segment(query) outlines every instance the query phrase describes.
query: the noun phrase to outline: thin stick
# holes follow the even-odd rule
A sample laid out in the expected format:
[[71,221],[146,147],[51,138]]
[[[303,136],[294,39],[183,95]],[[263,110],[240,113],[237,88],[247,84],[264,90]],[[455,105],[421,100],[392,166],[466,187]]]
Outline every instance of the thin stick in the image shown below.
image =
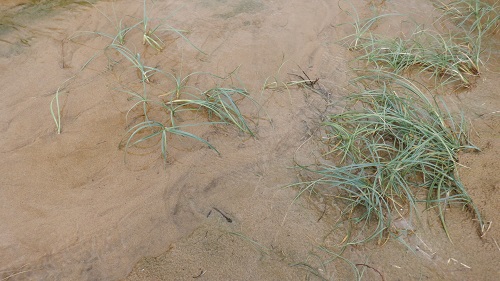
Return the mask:
[[354,264],[357,266],[364,266],[369,268],[377,272],[380,276],[382,280],[383,281],[385,281],[385,279],[381,272],[379,271],[375,268],[366,264]]

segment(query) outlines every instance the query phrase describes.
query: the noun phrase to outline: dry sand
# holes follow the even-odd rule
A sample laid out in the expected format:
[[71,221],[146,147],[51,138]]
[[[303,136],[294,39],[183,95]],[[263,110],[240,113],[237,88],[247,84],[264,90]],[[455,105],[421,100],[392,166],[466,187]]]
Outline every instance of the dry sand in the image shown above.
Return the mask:
[[[293,161],[295,156],[304,163],[313,162],[321,146],[313,136],[327,102],[335,102],[348,93],[344,88],[350,77],[348,63],[355,55],[336,42],[351,30],[337,24],[352,21],[339,7],[338,1],[314,0],[233,0],[190,0],[186,1],[157,1],[151,11],[153,17],[169,17],[171,26],[190,31],[187,37],[209,55],[202,55],[173,33],[161,34],[168,47],[159,54],[149,49],[146,59],[173,73],[203,71],[224,75],[240,66],[238,76],[259,103],[264,106],[254,140],[226,128],[209,128],[199,133],[220,150],[221,156],[195,141],[172,138],[168,164],[164,165],[157,149],[134,150],[124,163],[124,152],[118,146],[131,122],[124,117],[132,103],[115,88],[128,82],[127,68],[107,72],[106,59],[100,57],[81,73],[77,71],[106,41],[94,36],[78,37],[75,44],[65,40],[79,30],[113,32],[113,27],[95,7],[72,5],[42,9],[46,2],[33,6],[21,4],[30,1],[3,1],[0,5],[0,121],[0,280],[287,280],[322,279],[311,274],[305,263],[329,280],[353,280],[352,272],[347,262],[337,259],[323,267],[320,262],[332,257],[317,248],[322,245],[331,246],[341,241],[345,232],[332,229],[337,220],[337,210],[313,197],[293,201],[298,190],[282,187],[298,180]],[[498,280],[500,265],[499,199],[500,111],[498,68],[498,49],[494,51],[474,89],[445,97],[455,106],[465,111],[474,128],[474,141],[483,150],[478,153],[461,155],[463,181],[484,216],[493,225],[481,239],[471,216],[456,207],[448,211],[447,218],[453,243],[449,241],[432,211],[415,233],[403,238],[408,247],[397,241],[346,248],[344,255],[363,271],[363,280]],[[429,1],[416,0],[394,1],[353,1],[362,17],[371,15],[371,10],[411,12],[408,17],[430,23],[438,16]],[[283,82],[293,77],[287,73],[301,74],[301,68],[313,79],[318,78],[325,90],[325,97],[299,89],[260,91],[267,77],[279,77]],[[127,15],[142,16],[142,1],[102,1],[95,4],[102,12],[132,21]],[[53,94],[64,81],[78,73],[63,95],[62,134],[56,134],[49,107]],[[251,104],[241,104],[249,116],[258,114]],[[398,29],[405,18],[400,18],[391,26],[381,26],[389,30]],[[214,207],[233,220],[229,223]]]

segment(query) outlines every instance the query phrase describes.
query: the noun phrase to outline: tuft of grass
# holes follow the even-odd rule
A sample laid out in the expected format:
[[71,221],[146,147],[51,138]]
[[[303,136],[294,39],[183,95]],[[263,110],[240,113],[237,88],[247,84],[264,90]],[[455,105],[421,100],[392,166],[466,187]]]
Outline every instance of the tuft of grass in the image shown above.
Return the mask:
[[[112,44],[105,48],[105,54],[107,50],[113,50],[118,52],[124,58],[131,63],[132,67],[136,69],[139,74],[141,83],[142,82],[150,83],[149,79],[154,73],[159,71],[157,68],[151,67],[145,64],[144,60],[141,58],[141,54],[137,52],[133,53],[130,49],[123,45],[117,44]],[[108,56],[108,60],[112,57]]]
[[242,98],[250,99],[256,105],[258,104],[251,98],[246,90],[237,88],[233,88],[215,87],[204,92],[203,95],[204,99],[202,104],[199,105],[208,109],[208,115],[210,120],[214,118],[214,117],[224,123],[233,125],[241,131],[254,137],[254,134],[248,125],[245,118],[236,103],[234,96],[238,96]]
[[152,47],[156,50],[158,51],[162,51],[165,47],[165,45],[163,41],[156,35],[156,32],[161,25],[162,24],[159,24],[152,28],[150,26],[150,19],[148,16],[147,10],[147,6],[146,4],[147,0],[143,0],[143,18],[141,22],[142,22],[143,30],[142,28],[143,36],[143,40],[142,44],[145,45],[147,44]]
[[466,31],[467,34],[481,38],[485,35],[490,34],[495,34],[497,31],[499,26],[498,21],[500,20],[499,9],[499,2],[497,1],[493,4],[489,4],[479,0],[460,0],[447,3],[440,1],[439,0],[437,5],[438,9],[442,10],[443,14],[441,18],[451,20],[456,23],[456,25]]
[[484,51],[482,43],[486,35],[496,33],[500,17],[498,13],[498,3],[491,5],[484,3],[479,0],[459,0],[446,4],[441,2],[437,5],[439,9],[444,10],[440,20],[456,22],[455,28],[450,29],[448,33],[444,35],[432,30],[422,28],[418,26],[412,34],[404,39],[400,38],[384,38],[380,35],[372,33],[371,29],[376,22],[384,17],[397,14],[387,14],[375,16],[365,20],[361,19],[352,5],[353,12],[345,11],[355,20],[351,24],[354,28],[354,32],[340,40],[351,50],[356,50],[362,52],[356,59],[363,60],[379,69],[400,74],[405,71],[416,70],[420,73],[429,73],[438,87],[449,85],[459,88],[469,88],[473,83],[473,78],[479,76],[482,63],[481,57]]
[[50,111],[56,126],[56,130],[58,134],[60,134],[62,129],[61,116],[61,108],[60,101],[59,99],[62,92],[71,82],[73,80],[77,78],[79,73],[83,71],[96,57],[97,56],[92,56],[78,71],[78,72],[63,82],[61,86],[59,86],[54,95],[50,103]]
[[345,23],[338,25],[340,26],[348,24],[354,28],[354,33],[351,34],[339,40],[341,42],[343,42],[344,46],[347,46],[349,50],[355,50],[362,49],[365,41],[369,40],[372,26],[379,20],[384,17],[400,15],[398,14],[386,14],[375,16],[371,18],[365,19],[361,19],[354,6],[351,1],[347,1],[350,6],[351,10],[343,9],[340,5],[341,1],[338,1],[339,8],[343,11],[354,20],[352,23]]
[[[206,53],[199,48],[194,44],[184,35],[188,31],[178,29],[171,26],[166,21],[170,16],[162,19],[158,19],[152,18],[148,16],[147,5],[147,0],[143,0],[143,17],[141,21],[133,27],[142,26],[141,30],[143,35],[143,39],[142,44],[150,46],[159,52],[163,51],[165,49],[166,45],[157,34],[162,31],[166,31],[175,33],[179,36],[186,42],[199,52],[206,55]],[[160,22],[152,27],[151,26],[152,22]]]
[[480,61],[480,55],[484,52],[483,41],[488,38],[488,37],[497,33],[499,26],[500,15],[499,4],[500,2],[496,1],[495,4],[489,4],[479,0],[460,0],[447,3],[448,4],[439,1],[437,5],[438,9],[442,10],[443,14],[439,20],[450,21],[455,24],[462,32],[463,41],[466,42],[475,49],[474,53],[473,61],[478,62]]
[[133,26],[127,27],[122,18],[118,19],[113,5],[113,16],[112,18],[102,11],[96,6],[90,2],[88,4],[98,11],[101,15],[105,17],[109,23],[113,26],[115,30],[114,30],[116,34],[111,34],[103,32],[95,31],[78,31],[69,38],[70,41],[75,38],[84,34],[89,34],[96,35],[111,39],[113,44],[117,44],[124,45],[125,43],[125,38],[128,32],[136,28],[139,23],[135,23]]
[[360,92],[349,95],[347,99],[348,105],[342,113],[330,115],[323,125],[326,132],[325,141],[330,151],[324,156],[331,162],[312,166],[299,166],[303,169],[317,175],[318,179],[302,184],[302,189],[299,194],[321,188],[334,191],[346,204],[343,213],[346,219],[358,224],[362,224],[362,230],[368,228],[367,222],[375,221],[376,226],[367,236],[347,243],[356,244],[368,241],[377,237],[382,238],[396,218],[406,216],[399,210],[406,209],[413,213],[417,211],[417,202],[425,202],[428,209],[436,209],[445,232],[449,236],[445,220],[447,205],[459,204],[472,210],[482,229],[483,223],[480,214],[461,182],[457,171],[459,151],[478,150],[470,141],[465,120],[454,118],[447,108],[444,102],[430,99],[413,82],[394,74],[377,71],[367,75],[358,77],[355,81],[361,88]]
[[152,120],[147,120],[142,122],[131,127],[128,131],[129,136],[124,145],[126,151],[130,147],[138,145],[138,144],[153,138],[158,137],[160,138],[161,153],[165,161],[167,160],[168,141],[171,135],[177,135],[177,136],[190,138],[196,140],[205,144],[219,154],[219,151],[206,140],[182,129],[186,126],[178,126],[172,125],[168,126],[161,122]]
[[362,50],[364,54],[357,57],[358,60],[363,60],[379,69],[390,71],[400,74],[408,70],[417,69],[419,73],[428,72],[434,79],[436,85],[440,85],[457,84],[461,87],[470,87],[472,83],[470,78],[479,75],[479,66],[481,62],[479,58],[479,50],[476,45],[471,45],[465,40],[450,36],[444,36],[438,33],[428,30],[417,30],[407,39],[398,38],[392,39],[384,39],[377,36],[373,35],[362,44]]

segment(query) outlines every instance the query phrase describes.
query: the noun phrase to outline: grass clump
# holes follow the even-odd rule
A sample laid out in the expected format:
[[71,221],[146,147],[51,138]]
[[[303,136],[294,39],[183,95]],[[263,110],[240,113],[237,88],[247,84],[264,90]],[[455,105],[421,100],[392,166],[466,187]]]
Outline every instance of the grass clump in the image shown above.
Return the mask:
[[349,95],[347,99],[348,105],[342,113],[330,115],[323,125],[327,133],[325,139],[330,151],[324,156],[330,160],[329,164],[301,167],[317,175],[319,179],[309,182],[300,192],[310,191],[321,187],[326,191],[331,190],[346,203],[342,213],[349,220],[355,223],[360,223],[375,220],[376,226],[368,236],[349,243],[354,244],[368,241],[376,237],[382,237],[390,228],[395,219],[409,215],[401,209],[413,213],[417,212],[417,202],[425,202],[428,209],[437,209],[438,215],[447,234],[445,218],[447,206],[451,204],[461,204],[471,209],[482,226],[481,216],[467,193],[458,176],[458,152],[466,150],[479,150],[470,141],[464,119],[455,119],[446,108],[445,104],[429,99],[415,84],[404,78],[392,74],[378,72],[372,75],[359,77],[355,80],[362,89],[357,93]]
[[472,83],[471,78],[476,77],[479,73],[479,66],[481,62],[478,55],[479,51],[475,45],[470,45],[465,41],[449,36],[443,36],[435,32],[427,30],[417,30],[407,39],[398,38],[392,39],[384,39],[374,35],[362,45],[362,50],[364,54],[360,55],[357,59],[366,61],[379,69],[391,71],[397,74],[401,74],[412,69],[418,69],[419,73],[428,72],[434,80],[434,84],[443,86],[450,84],[462,87],[469,87]]
[[498,0],[495,4],[490,4],[477,0],[460,0],[447,3],[439,1],[437,4],[438,8],[444,12],[442,18],[451,20],[456,23],[456,25],[464,30],[469,35],[481,38],[485,35],[497,33],[498,27],[498,22],[500,18],[499,11],[499,4]]
[[[444,11],[440,19],[447,30],[445,33],[423,28],[417,25],[413,33],[404,37],[386,38],[371,31],[376,22],[383,18],[394,14],[379,15],[366,20],[360,19],[357,13],[346,12],[354,19],[353,27],[355,32],[341,40],[351,50],[356,50],[362,52],[356,59],[364,61],[378,69],[400,74],[406,71],[416,70],[420,74],[429,73],[438,87],[449,85],[458,88],[468,88],[472,86],[474,78],[480,74],[480,68],[483,63],[481,57],[484,51],[482,45],[485,35],[492,34],[497,31],[499,17],[497,4],[492,5],[486,4],[478,0],[460,0],[445,4],[441,2],[437,7]],[[445,24],[450,22],[454,24],[451,28]]]

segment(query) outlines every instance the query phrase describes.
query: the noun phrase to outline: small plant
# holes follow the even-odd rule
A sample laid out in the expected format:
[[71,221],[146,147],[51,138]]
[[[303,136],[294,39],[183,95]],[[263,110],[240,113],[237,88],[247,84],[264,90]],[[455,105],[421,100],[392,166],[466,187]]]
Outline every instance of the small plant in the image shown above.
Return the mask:
[[165,45],[163,41],[156,35],[156,32],[161,25],[161,24],[157,25],[156,27],[152,28],[149,26],[150,20],[147,13],[147,9],[146,0],[144,0],[143,7],[143,18],[142,22],[143,28],[142,33],[143,31],[143,45],[147,44],[152,47],[158,51],[162,51],[165,47]]
[[[126,60],[132,64],[132,67],[136,69],[140,77],[140,81],[148,83],[151,81],[149,79],[155,72],[160,71],[156,68],[152,67],[146,65],[141,57],[140,53],[136,52],[135,53],[123,45],[117,44],[112,44],[105,48],[105,52],[110,49],[119,52]],[[108,58],[112,58],[109,55]]]
[[[165,19],[156,19],[148,17],[147,4],[147,0],[143,0],[143,17],[141,21],[134,25],[134,28],[142,25],[142,44],[150,46],[159,52],[163,51],[166,46],[164,42],[160,38],[157,34],[157,32],[164,31],[174,32],[186,41],[190,45],[204,55],[205,53],[190,41],[184,34],[187,31],[177,29],[171,26],[166,23]],[[154,21],[160,22],[152,28],[151,23]]]
[[[470,143],[464,120],[453,118],[443,102],[439,103],[429,99],[417,86],[406,79],[389,73],[376,72],[372,75],[359,77],[355,80],[362,90],[347,97],[349,105],[342,113],[330,115],[323,125],[327,135],[325,139],[329,152],[325,155],[332,163],[315,166],[300,166],[304,169],[320,177],[304,184],[301,192],[317,190],[321,187],[323,191],[334,190],[335,196],[344,200],[346,204],[343,215],[354,223],[363,223],[372,220],[376,221],[376,228],[366,237],[350,242],[352,244],[368,241],[376,237],[382,238],[396,218],[407,216],[399,211],[404,208],[414,213],[417,209],[416,202],[425,202],[428,209],[436,208],[446,234],[445,209],[450,204],[463,204],[471,209],[482,227],[483,223],[480,214],[460,181],[457,170],[459,151],[479,149]],[[423,198],[418,195],[423,191],[427,194]]]
[[[368,40],[371,36],[371,29],[374,24],[380,19],[389,16],[394,16],[399,14],[385,14],[372,17],[368,19],[362,20],[351,2],[347,1],[352,8],[352,12],[343,9],[339,6],[341,10],[344,10],[346,14],[350,16],[354,21],[350,24],[354,29],[354,33],[345,37],[339,40],[347,46],[349,50],[357,50],[363,48],[364,42]],[[345,25],[348,23],[343,23],[338,26]],[[339,3],[340,6],[340,0]]]
[[477,0],[460,0],[456,1],[453,1],[447,4],[440,2],[436,6],[444,12],[440,20],[449,21],[456,24],[462,31],[464,40],[462,41],[466,42],[475,49],[473,53],[474,54],[473,61],[480,62],[480,56],[483,51],[483,41],[490,35],[496,34],[498,30],[500,17],[499,10],[499,2],[497,1],[493,5]]
[[63,82],[61,86],[57,89],[50,103],[50,111],[56,126],[56,130],[59,135],[61,132],[62,127],[61,118],[61,109],[60,102],[59,98],[62,92],[71,82],[73,80],[77,78],[79,73],[83,71],[96,57],[97,56],[93,56],[81,67],[77,73],[69,78]]
[[102,15],[107,19],[109,23],[113,25],[116,34],[110,34],[102,32],[94,31],[96,32],[86,31],[79,31],[73,36],[68,40],[70,40],[82,34],[92,34],[101,36],[106,37],[112,40],[112,44],[116,44],[125,45],[125,38],[128,32],[136,27],[138,23],[130,27],[126,27],[123,21],[123,18],[118,20],[115,12],[113,9],[113,19],[108,16],[94,5],[89,3]]

